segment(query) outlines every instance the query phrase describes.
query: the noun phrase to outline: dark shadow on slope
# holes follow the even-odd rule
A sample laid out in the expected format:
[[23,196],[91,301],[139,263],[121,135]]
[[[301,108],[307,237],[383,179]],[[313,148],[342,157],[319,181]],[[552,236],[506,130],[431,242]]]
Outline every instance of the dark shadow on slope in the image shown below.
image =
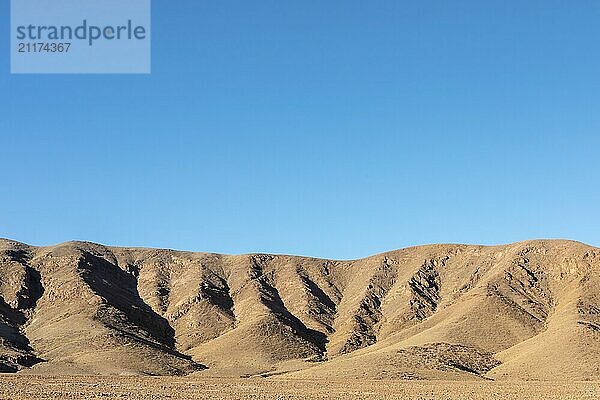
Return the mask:
[[293,329],[294,333],[301,338],[317,347],[321,355],[325,353],[328,340],[324,333],[308,328],[305,324],[288,310],[280,296],[279,292],[264,273],[263,268],[267,261],[263,256],[258,255],[251,258],[250,278],[255,281],[260,285],[259,290],[261,294],[261,300],[273,313],[277,317],[279,321]]
[[25,264],[29,262],[31,258],[31,256],[26,250],[22,249],[8,249],[4,251],[4,254],[13,260],[22,264]]
[[27,286],[26,297],[23,298],[23,304],[18,307],[22,309],[24,308],[32,310],[36,307],[38,300],[42,297],[44,293],[44,289],[42,284],[42,280],[40,272],[30,266],[26,265],[26,278]]
[[[166,319],[159,315],[148,305],[142,299],[139,294],[135,277],[113,264],[104,259],[85,252],[79,260],[78,268],[82,273],[82,277],[92,290],[106,301],[97,311],[97,318],[107,326],[116,330],[126,336],[170,354],[191,361],[191,357],[175,350],[175,332]],[[207,367],[198,364],[199,369]]]
[[341,350],[342,355],[360,349],[377,343],[377,326],[383,318],[383,314],[381,308],[381,304],[396,280],[397,270],[397,261],[389,259],[386,257],[370,279],[364,295],[354,316],[355,326]]
[[0,372],[16,372],[21,369],[30,367],[45,360],[38,358],[34,353],[29,340],[21,329],[26,323],[38,301],[44,293],[40,273],[28,265],[32,255],[24,249],[10,249],[3,252],[4,256],[17,263],[24,269],[25,275],[16,294],[16,301],[12,307],[0,295]]
[[233,310],[234,303],[230,293],[230,288],[228,285],[226,280],[213,273],[203,277],[204,278],[200,285],[200,291],[205,298],[213,305],[217,307],[226,314],[233,320],[235,320],[235,316]]
[[28,339],[22,332],[20,327],[26,320],[25,316],[19,311],[11,308],[0,295],[0,372],[16,372],[24,367],[30,367],[36,364],[45,361],[33,355],[33,350]]
[[307,275],[305,271],[300,270],[296,271],[308,293],[315,301],[310,302],[309,314],[325,328],[329,334],[334,332],[333,324],[335,317],[337,306],[331,298]]
[[309,291],[311,295],[318,299],[320,302],[331,310],[335,312],[337,306],[329,296],[312,280],[308,276],[304,274],[300,274],[300,278]]
[[[33,310],[35,307],[37,302],[42,296],[44,291],[40,272],[30,266],[29,263],[32,257],[30,253],[22,249],[12,249],[3,251],[2,254],[11,260],[21,265],[25,271],[25,278],[18,292],[16,293],[17,301],[16,309],[20,310],[26,313],[27,310]],[[19,322],[19,324],[23,324],[25,322]]]

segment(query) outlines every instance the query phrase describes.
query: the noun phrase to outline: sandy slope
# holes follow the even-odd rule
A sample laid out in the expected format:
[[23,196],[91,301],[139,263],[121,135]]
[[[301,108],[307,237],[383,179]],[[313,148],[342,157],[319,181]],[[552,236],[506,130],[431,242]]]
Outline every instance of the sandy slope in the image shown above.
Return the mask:
[[113,248],[90,243],[72,242],[50,247],[34,247],[8,240],[0,240],[0,371],[49,374],[140,374],[213,376],[284,375],[289,379],[354,378],[381,379],[557,379],[600,380],[600,249],[569,241],[532,241],[503,246],[436,245],[408,248],[350,262],[258,254],[233,256],[165,250]]

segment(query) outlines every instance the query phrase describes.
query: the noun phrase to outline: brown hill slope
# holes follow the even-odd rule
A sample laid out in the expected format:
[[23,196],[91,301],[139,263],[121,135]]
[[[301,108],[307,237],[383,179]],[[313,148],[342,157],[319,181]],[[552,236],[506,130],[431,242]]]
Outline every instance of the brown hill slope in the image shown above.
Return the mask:
[[600,379],[600,249],[569,241],[534,241],[502,246],[435,245],[409,248],[352,261],[337,261],[259,254],[232,256],[164,250],[115,248],[77,241],[50,247],[34,247],[8,240],[0,240],[0,370],[30,373],[189,374],[225,375],[286,374],[290,377],[339,377],[452,379],[509,378],[542,379]]

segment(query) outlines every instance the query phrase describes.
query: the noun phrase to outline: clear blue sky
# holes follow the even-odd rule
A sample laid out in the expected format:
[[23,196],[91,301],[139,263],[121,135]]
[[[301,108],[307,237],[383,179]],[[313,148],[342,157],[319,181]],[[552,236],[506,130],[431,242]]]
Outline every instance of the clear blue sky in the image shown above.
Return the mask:
[[275,1],[153,1],[153,62],[151,75],[9,75],[9,1],[0,2],[0,173],[0,235],[40,246],[75,239],[115,244],[233,253],[260,251],[338,258],[353,258],[410,245],[443,242],[495,244],[534,238],[569,238],[600,246],[600,2],[594,1]]

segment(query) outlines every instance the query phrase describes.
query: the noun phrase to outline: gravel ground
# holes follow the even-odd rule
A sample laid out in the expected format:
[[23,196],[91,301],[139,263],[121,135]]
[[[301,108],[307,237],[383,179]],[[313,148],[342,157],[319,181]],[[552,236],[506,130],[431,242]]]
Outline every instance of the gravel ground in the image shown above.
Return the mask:
[[558,383],[538,382],[455,382],[433,381],[383,381],[337,380],[333,381],[270,379],[212,379],[153,377],[52,377],[0,375],[0,399],[40,399],[150,399],[154,400],[171,399],[364,399],[504,399],[600,399],[600,382],[562,382]]

